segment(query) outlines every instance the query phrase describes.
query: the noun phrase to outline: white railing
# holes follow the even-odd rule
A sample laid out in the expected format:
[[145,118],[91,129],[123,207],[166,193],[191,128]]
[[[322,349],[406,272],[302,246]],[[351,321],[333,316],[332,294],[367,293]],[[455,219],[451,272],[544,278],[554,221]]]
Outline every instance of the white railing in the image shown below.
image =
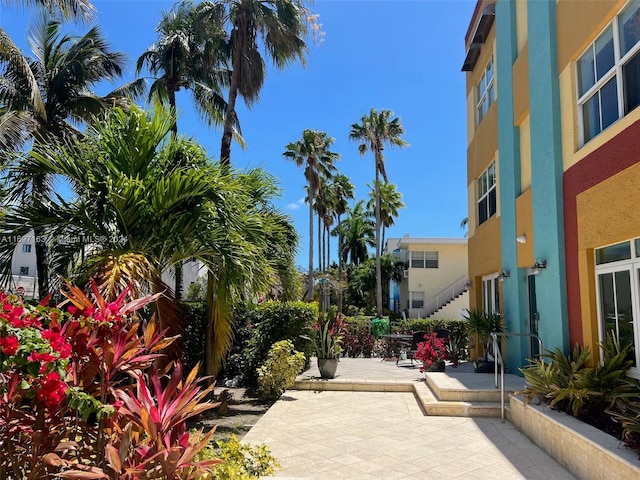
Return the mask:
[[468,280],[466,275],[464,275],[429,300],[423,308],[421,313],[425,319],[437,311],[442,307],[454,299],[459,295],[468,289]]

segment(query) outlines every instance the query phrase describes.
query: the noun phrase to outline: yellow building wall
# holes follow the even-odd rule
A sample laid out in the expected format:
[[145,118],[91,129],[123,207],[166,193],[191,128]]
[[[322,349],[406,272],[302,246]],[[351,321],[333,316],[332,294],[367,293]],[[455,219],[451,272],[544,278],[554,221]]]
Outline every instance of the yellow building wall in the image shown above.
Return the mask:
[[514,121],[515,125],[519,125],[522,121],[524,117],[528,115],[529,109],[529,77],[528,54],[528,45],[525,44],[519,54],[513,65],[512,73],[513,73],[512,85],[513,91],[513,107]]
[[421,291],[425,293],[427,300],[438,294],[448,287],[459,278],[467,275],[468,269],[468,249],[467,244],[445,244],[430,243],[426,244],[412,244],[408,246],[408,251],[438,251],[438,268],[409,268],[409,277],[406,282],[408,291]]
[[477,228],[473,237],[469,238],[468,249],[469,247],[469,278],[472,283],[470,302],[470,308],[480,308],[482,303],[481,300],[481,282],[482,276],[497,272],[502,269],[501,262],[501,253],[500,220],[498,216],[494,215]]
[[596,297],[594,250],[606,245],[618,243],[638,236],[640,229],[640,212],[635,201],[629,201],[638,197],[638,189],[640,185],[640,163],[633,166],[581,193],[577,198],[579,273],[581,297],[581,308],[584,344],[591,346],[592,351],[597,351],[597,344],[599,336]]
[[532,207],[532,189],[528,187],[516,200],[516,228],[517,236],[526,235],[526,243],[520,243],[516,242],[517,250],[517,263],[519,268],[526,268],[531,266],[535,263],[534,252],[533,214]]
[[530,117],[528,114],[519,126],[520,142],[520,183],[520,191],[522,192],[531,187],[532,179],[531,150],[530,125]]
[[522,48],[526,45],[527,41],[528,34],[527,19],[527,4],[526,0],[516,0],[516,17],[517,39],[517,45],[519,56],[522,55]]

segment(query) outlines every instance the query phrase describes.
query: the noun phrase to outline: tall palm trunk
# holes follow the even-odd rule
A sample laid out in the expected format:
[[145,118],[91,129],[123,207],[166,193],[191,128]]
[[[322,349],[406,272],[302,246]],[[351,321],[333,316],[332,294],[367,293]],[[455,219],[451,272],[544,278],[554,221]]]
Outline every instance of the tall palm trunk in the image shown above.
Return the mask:
[[376,220],[376,233],[375,237],[376,245],[376,309],[378,318],[382,318],[382,288],[381,269],[380,246],[381,221],[380,202],[379,175],[379,156],[382,154],[377,150],[374,155],[375,159],[375,192],[376,206],[375,210]]
[[319,271],[323,271],[323,265],[322,256],[323,252],[322,243],[322,234],[321,219],[319,213],[317,217],[318,219],[317,231],[318,243],[318,259]]
[[[175,276],[174,291],[175,299],[179,301],[182,299],[183,288],[183,265],[182,262],[174,266],[174,278]],[[178,132],[176,102],[176,93],[174,89],[169,89],[169,102],[171,114],[174,116],[174,123],[171,129],[171,136],[172,140],[176,140]]]
[[[221,145],[220,161],[223,166],[230,166],[231,143],[233,135],[233,128],[236,117],[236,113],[235,108],[239,87],[241,64],[241,60],[244,50],[244,45],[246,41],[243,34],[239,33],[237,37],[234,53],[233,68],[229,88],[229,93],[225,115],[225,120]],[[238,21],[238,25],[235,26],[236,32],[245,32],[241,24],[247,22],[243,15]]]
[[327,271],[330,265],[330,233],[329,228],[327,225],[326,230],[327,247],[326,250],[326,263],[325,265]]
[[338,312],[342,315],[342,283],[343,261],[343,251],[342,253],[343,245],[343,235],[341,225],[341,217],[339,213],[337,217],[338,223]]
[[308,287],[307,298],[312,301],[314,297],[314,283],[313,260],[313,205],[315,196],[315,192],[310,187],[309,196],[310,196],[309,201],[309,259],[308,282]]

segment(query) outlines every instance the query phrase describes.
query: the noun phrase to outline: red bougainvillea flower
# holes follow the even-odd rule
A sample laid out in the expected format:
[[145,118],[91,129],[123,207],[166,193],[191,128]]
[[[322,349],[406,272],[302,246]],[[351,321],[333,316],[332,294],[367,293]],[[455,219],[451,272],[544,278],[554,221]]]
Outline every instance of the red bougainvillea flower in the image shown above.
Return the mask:
[[57,357],[47,352],[43,353],[33,352],[26,358],[31,362],[39,362],[46,363],[57,360]]
[[19,346],[19,342],[16,336],[11,335],[11,336],[0,338],[0,350],[6,355],[10,356],[15,355]]
[[51,372],[43,377],[40,381],[40,385],[36,395],[37,400],[49,408],[56,408],[61,405],[65,398],[65,394],[67,389],[67,385],[60,378],[59,374],[56,372]]
[[59,359],[65,359],[70,357],[71,351],[71,346],[67,343],[65,338],[59,332],[55,330],[44,330],[41,334],[42,337],[48,341],[53,351],[59,354]]

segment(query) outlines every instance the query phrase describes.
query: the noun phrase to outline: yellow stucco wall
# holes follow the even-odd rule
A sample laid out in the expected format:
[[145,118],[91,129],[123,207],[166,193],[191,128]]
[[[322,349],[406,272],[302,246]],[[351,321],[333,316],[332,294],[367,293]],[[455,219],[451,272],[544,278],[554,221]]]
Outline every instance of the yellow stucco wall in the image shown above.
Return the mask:
[[514,121],[515,125],[519,125],[522,121],[524,117],[528,115],[529,109],[529,79],[528,56],[528,46],[526,43],[521,50],[516,60],[513,65],[513,77],[512,81],[513,87],[513,107]]
[[528,187],[516,200],[516,228],[517,236],[526,235],[526,244],[516,242],[517,250],[517,261],[518,267],[523,268],[529,267],[533,265],[535,261],[534,254],[534,239],[533,226],[532,203],[532,189]]
[[531,187],[532,178],[531,155],[530,121],[530,117],[528,114],[519,126],[520,142],[520,168],[521,166],[520,175],[520,191],[522,192]]
[[584,345],[590,345],[595,352],[599,336],[598,329],[594,258],[594,249],[637,237],[640,230],[640,211],[637,207],[637,202],[629,200],[637,197],[640,183],[640,163],[633,166],[581,193],[577,198],[579,273],[581,297],[581,308]]
[[468,184],[479,177],[482,172],[488,167],[491,162],[495,158],[498,147],[497,105],[495,101],[488,111],[486,116],[478,127],[475,135],[467,151],[467,174]]
[[577,58],[588,45],[601,31],[626,2],[626,0],[558,0],[556,14],[558,46],[558,71],[563,71],[571,62]]
[[472,308],[477,308],[481,303],[481,276],[501,271],[501,256],[500,221],[499,216],[495,215],[476,228],[474,236],[469,239],[469,277],[473,285],[471,294],[470,303]]
[[526,45],[527,41],[528,34],[527,19],[527,4],[526,0],[516,0],[516,17],[517,39],[517,44],[519,55],[521,54],[522,48]]

